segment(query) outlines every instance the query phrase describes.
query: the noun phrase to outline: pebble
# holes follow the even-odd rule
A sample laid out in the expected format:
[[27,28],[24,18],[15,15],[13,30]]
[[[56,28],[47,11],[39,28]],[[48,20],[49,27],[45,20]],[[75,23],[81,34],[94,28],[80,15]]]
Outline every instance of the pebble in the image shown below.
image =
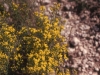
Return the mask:
[[100,47],[96,50],[99,52],[100,52]]
[[43,0],[43,4],[50,4],[51,2],[51,0]]
[[99,68],[97,67],[94,68],[96,69],[94,70],[99,71]]
[[61,32],[62,37],[63,36],[65,35],[65,31],[63,29]]
[[75,52],[75,49],[71,48],[68,48],[69,52],[72,52],[70,53]]
[[7,13],[9,10],[9,5],[6,3],[4,3],[4,7]]
[[78,45],[80,43],[80,39],[79,39],[76,37],[74,37],[73,40],[75,43],[75,45]]
[[82,52],[79,51],[78,54],[78,56],[82,56]]
[[98,73],[97,72],[93,72],[92,75],[98,75]]

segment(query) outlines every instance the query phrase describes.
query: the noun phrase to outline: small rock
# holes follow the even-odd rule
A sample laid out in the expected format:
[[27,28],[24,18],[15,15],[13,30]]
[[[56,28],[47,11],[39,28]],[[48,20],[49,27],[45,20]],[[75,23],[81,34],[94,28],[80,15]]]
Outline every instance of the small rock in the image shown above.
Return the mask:
[[80,39],[79,39],[76,37],[73,38],[73,39],[75,43],[75,45],[78,45],[80,43]]
[[78,64],[74,63],[71,67],[76,68],[78,67]]
[[92,35],[94,36],[90,36],[91,40],[92,39],[96,36]]
[[70,4],[66,4],[65,8],[66,10],[70,10],[71,6]]
[[99,45],[97,41],[95,41],[95,46],[98,47]]
[[9,7],[7,3],[4,3],[4,7],[7,12],[9,11]]
[[47,11],[51,13],[52,12],[50,8],[48,6]]
[[94,62],[91,62],[91,67],[94,67]]
[[61,32],[62,37],[63,36],[65,35],[65,31],[63,29]]
[[[88,44],[93,44],[93,41],[91,40],[87,41],[90,43]],[[90,45],[89,45],[90,47],[92,46]]]
[[86,64],[85,67],[88,68],[90,66]]
[[82,60],[78,58],[74,59],[77,61],[74,63],[81,64],[81,62]]
[[99,57],[99,53],[95,53],[95,56],[98,57]]
[[76,23],[74,24],[79,24],[80,21],[78,20],[74,22]]
[[88,34],[82,34],[82,37],[86,38],[87,36],[88,38]]
[[72,34],[74,35],[76,31],[76,28],[72,28],[71,33]]
[[85,59],[84,59],[82,63],[85,64],[87,64],[85,63],[89,60]]
[[93,72],[92,75],[98,75],[98,73],[97,72]]
[[78,52],[78,56],[82,56],[82,52]]
[[92,71],[89,71],[89,74],[92,75]]
[[84,49],[81,45],[79,48],[82,52]]
[[71,48],[68,48],[68,51],[71,52],[75,52],[75,49]]
[[95,71],[99,71],[99,68],[97,67],[95,67]]
[[61,16],[62,14],[61,10],[60,12],[59,10],[58,15]]
[[49,0],[43,0],[43,4],[46,5],[51,3],[51,1]]
[[94,61],[93,60],[93,58],[89,57],[88,58],[88,62],[87,63]]
[[68,15],[71,20],[73,17],[71,12],[68,12]]
[[86,11],[88,10],[84,11],[86,14],[90,14],[90,11]]
[[46,10],[45,15],[49,15],[48,16],[51,14],[47,11]]
[[82,30],[86,29],[85,28],[84,24],[83,26],[82,24],[79,28]]
[[86,25],[85,24],[85,29],[88,30],[90,29],[90,26]]
[[81,33],[77,32],[76,31],[76,35],[81,37],[83,35]]
[[82,72],[80,71],[82,71],[82,67],[78,67],[78,71]]
[[100,38],[100,34],[97,33],[95,37],[98,39]]
[[67,61],[66,64],[66,68],[70,67],[70,65]]
[[85,67],[83,67],[82,72],[85,72]]
[[65,32],[65,37],[68,38],[68,37],[70,33],[71,32],[67,32],[66,34]]
[[86,75],[88,74],[84,72],[80,72],[79,75]]
[[87,50],[82,47],[80,47],[80,49],[83,53],[83,55],[87,54],[89,52]]
[[100,52],[100,47],[96,50],[99,52]]
[[36,2],[34,3],[37,8],[38,6],[40,5]]

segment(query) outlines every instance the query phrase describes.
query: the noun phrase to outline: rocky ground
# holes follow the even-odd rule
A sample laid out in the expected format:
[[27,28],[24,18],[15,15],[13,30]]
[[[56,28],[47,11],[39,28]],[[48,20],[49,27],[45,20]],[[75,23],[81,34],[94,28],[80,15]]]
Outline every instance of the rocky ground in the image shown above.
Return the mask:
[[[81,2],[81,0],[79,2],[76,0],[46,0],[40,1],[42,0],[36,0],[38,1],[37,4],[40,2],[44,5],[48,7],[54,3],[52,2],[59,2],[61,4],[61,8],[59,12],[59,14],[62,18],[62,19],[66,20],[66,22],[64,26],[64,30],[61,31],[61,34],[66,37],[66,42],[69,44],[68,53],[69,60],[66,60],[65,63],[64,68],[70,68],[74,69],[74,68],[78,71],[78,75],[100,75],[100,1],[98,0],[92,0],[88,1],[88,0]],[[86,7],[86,8],[84,7],[85,5]],[[47,14],[49,12],[48,10]],[[83,2],[83,7],[82,5]],[[74,75],[73,73],[72,75]]]

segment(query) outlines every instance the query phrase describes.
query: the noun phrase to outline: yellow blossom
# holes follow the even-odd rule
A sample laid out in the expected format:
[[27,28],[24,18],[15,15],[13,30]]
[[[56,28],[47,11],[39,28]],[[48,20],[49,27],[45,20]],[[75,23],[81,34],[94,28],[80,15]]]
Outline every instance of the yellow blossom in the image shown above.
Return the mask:
[[5,31],[4,34],[7,35],[10,33],[7,31]]
[[40,10],[43,11],[46,9],[45,6],[40,6]]

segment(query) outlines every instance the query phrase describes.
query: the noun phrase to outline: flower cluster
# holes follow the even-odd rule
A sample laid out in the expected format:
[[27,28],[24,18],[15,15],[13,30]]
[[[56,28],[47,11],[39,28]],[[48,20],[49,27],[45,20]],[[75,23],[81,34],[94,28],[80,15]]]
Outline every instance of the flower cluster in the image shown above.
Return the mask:
[[0,52],[0,74],[7,74],[7,69],[8,67],[7,68],[8,64],[8,57],[5,53],[1,52],[1,49]]
[[[16,40],[15,29],[11,26],[10,26],[5,23],[0,22],[2,23],[0,25],[1,25],[0,32],[0,73],[3,74],[7,74],[8,72],[8,66],[10,62],[9,62],[11,57],[13,57],[10,55],[14,53],[15,42]],[[2,72],[4,73],[1,73]]]
[[[5,21],[4,19],[0,18],[0,55],[0,73],[3,74],[10,75],[10,74],[17,75],[18,75],[18,73],[29,75],[46,75],[52,73],[56,71],[56,73],[57,75],[61,75],[64,73],[60,72],[59,71],[59,65],[64,62],[64,59],[67,59],[66,52],[67,54],[67,45],[62,42],[66,41],[64,37],[60,35],[60,33],[63,28],[62,24],[61,26],[60,18],[56,17],[51,18],[44,14],[45,9],[46,10],[45,6],[40,6],[40,11],[36,11],[32,14],[30,15],[34,17],[34,26],[29,26],[27,25],[31,24],[29,16],[28,18],[26,17],[30,14],[23,12],[26,12],[31,9],[27,9],[27,4],[18,4],[13,2],[12,4],[11,2],[11,11],[13,12],[9,12],[9,18],[10,16],[13,20],[13,25],[8,25]],[[52,12],[54,12],[59,9],[60,5],[55,3],[54,9],[52,6]],[[4,15],[3,15],[4,18],[8,17]],[[69,73],[67,74],[68,70],[65,75],[69,75]],[[16,28],[17,26],[21,28]],[[2,15],[2,14],[0,15],[1,17]],[[24,24],[26,25],[23,25]],[[2,73],[1,72],[2,70]]]
[[13,10],[17,10],[19,6],[19,4],[17,4],[13,2],[12,1]]

